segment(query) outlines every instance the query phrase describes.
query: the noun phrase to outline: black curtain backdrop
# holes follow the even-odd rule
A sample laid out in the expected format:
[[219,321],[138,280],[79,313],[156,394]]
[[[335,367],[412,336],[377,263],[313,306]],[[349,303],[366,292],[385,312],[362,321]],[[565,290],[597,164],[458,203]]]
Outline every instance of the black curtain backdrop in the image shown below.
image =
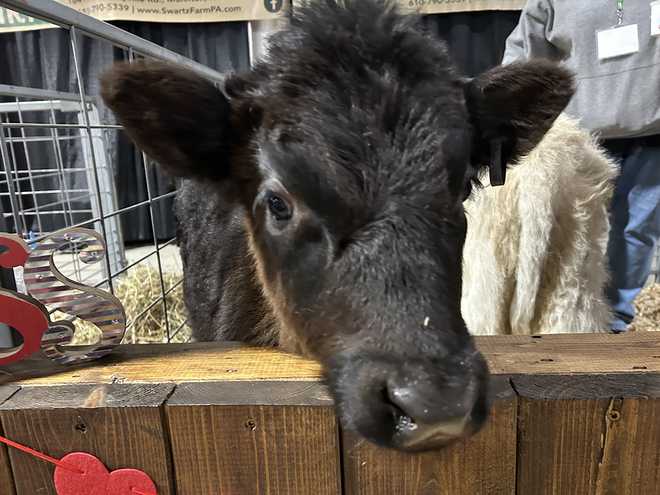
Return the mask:
[[515,27],[520,16],[520,11],[481,11],[473,12],[431,15],[426,17],[425,21],[428,29],[448,43],[450,54],[460,70],[467,76],[474,76],[499,64],[503,56],[506,39]]
[[[73,92],[77,91],[75,73],[67,33],[56,28],[38,31],[0,35],[0,83]],[[243,70],[249,67],[247,23],[169,24],[134,22],[114,22],[117,26],[221,72],[232,70]],[[484,12],[458,13],[427,16],[424,21],[431,31],[447,41],[453,59],[464,75],[473,76],[498,64],[502,58],[505,40],[517,23],[519,15],[518,11],[488,11]],[[120,208],[146,200],[146,182],[148,179],[154,196],[174,190],[173,181],[155,168],[148,168],[150,177],[146,177],[136,150],[121,133],[112,133],[109,152],[114,174]],[[80,37],[81,61],[86,92],[90,95],[98,95],[98,74],[114,61],[124,58],[125,54],[106,43]],[[125,241],[130,243],[152,241],[152,232],[146,207],[131,212],[130,218],[122,218],[122,228]],[[168,199],[160,204],[155,215],[156,234],[159,240],[170,239],[175,232],[171,211],[172,201]],[[82,158],[79,144],[63,142],[65,166],[76,166]],[[43,152],[42,161],[49,162],[47,144],[42,151],[37,145],[30,148],[31,160],[39,162],[39,154]],[[113,118],[108,110],[100,107],[101,121],[113,123]],[[21,148],[16,146],[16,159],[21,169],[25,166]],[[8,204],[2,202],[0,210],[8,211]]]

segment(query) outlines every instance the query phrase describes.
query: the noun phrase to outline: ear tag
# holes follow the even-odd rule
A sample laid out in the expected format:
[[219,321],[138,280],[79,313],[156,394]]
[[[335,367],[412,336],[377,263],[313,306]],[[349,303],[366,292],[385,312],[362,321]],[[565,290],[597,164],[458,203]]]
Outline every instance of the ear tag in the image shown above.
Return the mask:
[[506,177],[506,164],[503,160],[502,145],[503,141],[500,139],[494,139],[490,141],[490,159],[489,170],[490,182],[492,186],[500,186],[504,185]]

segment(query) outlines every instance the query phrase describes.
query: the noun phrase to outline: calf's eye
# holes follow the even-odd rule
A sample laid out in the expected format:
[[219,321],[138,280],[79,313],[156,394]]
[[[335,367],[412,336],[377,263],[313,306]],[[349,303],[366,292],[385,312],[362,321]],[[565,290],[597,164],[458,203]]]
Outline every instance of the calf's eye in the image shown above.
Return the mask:
[[292,210],[286,200],[279,196],[273,193],[268,193],[266,199],[270,213],[274,216],[276,220],[281,221],[289,220],[292,215]]

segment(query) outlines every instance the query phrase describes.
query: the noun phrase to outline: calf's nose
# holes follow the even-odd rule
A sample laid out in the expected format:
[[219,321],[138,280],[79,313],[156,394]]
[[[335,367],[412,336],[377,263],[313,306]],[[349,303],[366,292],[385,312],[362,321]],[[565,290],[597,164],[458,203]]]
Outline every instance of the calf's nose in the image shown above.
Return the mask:
[[342,356],[339,365],[331,368],[330,379],[343,426],[379,445],[405,451],[423,451],[439,448],[457,439],[467,437],[479,430],[487,418],[489,410],[489,375],[487,365],[481,354],[469,347],[460,352],[441,358],[434,358],[385,355],[381,353],[362,352],[357,358],[352,352]]
[[431,424],[440,423],[457,418],[461,418],[469,415],[476,400],[476,392],[475,387],[471,386],[466,389],[450,388],[436,388],[425,384],[424,386],[414,385],[389,387],[387,394],[390,403],[403,414],[411,418],[417,423]]
[[389,384],[384,399],[386,405],[392,409],[395,430],[392,438],[395,446],[405,450],[427,450],[431,448],[440,447],[458,438],[468,435],[480,427],[487,415],[487,405],[480,382],[476,378],[472,378],[466,383],[460,380],[456,383],[441,386],[428,382],[411,381],[405,384]]

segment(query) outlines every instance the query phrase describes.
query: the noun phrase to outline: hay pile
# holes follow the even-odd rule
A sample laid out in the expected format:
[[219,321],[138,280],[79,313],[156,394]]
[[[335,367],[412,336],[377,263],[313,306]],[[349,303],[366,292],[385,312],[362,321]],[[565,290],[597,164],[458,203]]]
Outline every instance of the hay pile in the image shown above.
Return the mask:
[[[158,270],[150,266],[142,265],[130,270],[131,271],[115,281],[115,294],[122,303],[126,312],[127,322],[131,326],[127,330],[122,343],[158,343],[167,342],[167,337],[164,306],[160,301],[144,314],[139,316],[151,303],[161,297],[161,288]],[[167,312],[169,317],[170,333],[174,333],[181,325],[181,328],[170,342],[190,342],[191,332],[189,326],[185,323],[187,318],[183,298],[182,284],[180,284],[166,296]],[[76,327],[76,332],[72,344],[79,345],[92,344],[98,340],[99,332],[95,325],[75,319],[74,323]],[[181,274],[165,272],[163,278],[166,291],[181,281]],[[67,316],[56,312],[50,317],[54,320],[65,318]]]
[[636,315],[630,329],[632,331],[660,331],[660,283],[655,283],[645,288],[636,299],[634,304],[636,311]]

